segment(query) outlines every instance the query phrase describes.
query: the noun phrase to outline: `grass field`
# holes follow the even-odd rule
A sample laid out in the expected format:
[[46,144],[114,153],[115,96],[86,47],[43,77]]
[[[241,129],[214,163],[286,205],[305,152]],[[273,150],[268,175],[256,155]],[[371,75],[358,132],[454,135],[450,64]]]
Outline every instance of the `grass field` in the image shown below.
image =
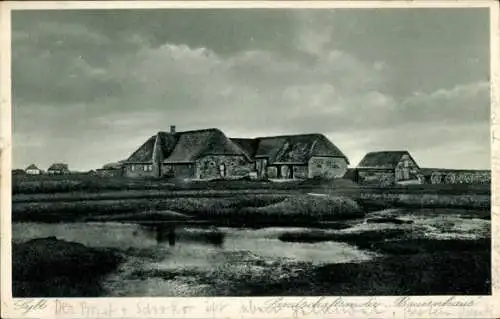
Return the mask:
[[334,220],[358,217],[363,216],[363,211],[357,202],[346,197],[338,196],[319,197],[304,194],[292,196],[271,194],[265,194],[255,195],[244,195],[225,197],[190,197],[143,199],[93,200],[79,201],[67,201],[13,203],[12,217],[13,221],[65,222],[98,220],[102,221],[131,220],[144,220],[161,221],[176,219],[178,217],[167,214],[151,214],[151,212],[158,212],[169,210],[183,214],[190,219],[199,220],[230,220],[244,224],[263,222],[282,221],[296,223],[326,220]]
[[[289,217],[285,222],[299,224],[306,221],[335,220],[362,216],[364,212],[393,207],[428,208],[461,208],[488,211],[491,204],[489,185],[416,185],[386,189],[361,187],[349,180],[298,180],[281,182],[237,180],[233,181],[193,181],[134,179],[80,175],[60,176],[13,176],[12,221],[67,222],[97,219],[102,220],[115,220],[119,214],[123,220],[145,220],[145,212],[167,210],[183,213],[194,219],[226,220],[230,219],[236,223],[244,223],[249,221],[249,216],[255,222],[268,222],[277,223],[285,221],[284,216]],[[166,216],[153,217],[152,220],[162,219]]]
[[[250,180],[222,180],[200,181],[187,181],[176,179],[131,178],[119,177],[105,177],[82,174],[72,174],[70,175],[43,175],[39,176],[27,175],[17,175],[13,176],[12,185],[12,190],[13,194],[33,194],[54,193],[77,192],[93,193],[97,192],[110,191],[141,190],[141,191],[154,190],[237,190],[260,189],[280,189],[285,190],[294,189],[303,185],[307,186],[308,182],[296,180],[276,183],[266,180],[248,181]],[[354,185],[348,181],[340,181],[338,183]]]

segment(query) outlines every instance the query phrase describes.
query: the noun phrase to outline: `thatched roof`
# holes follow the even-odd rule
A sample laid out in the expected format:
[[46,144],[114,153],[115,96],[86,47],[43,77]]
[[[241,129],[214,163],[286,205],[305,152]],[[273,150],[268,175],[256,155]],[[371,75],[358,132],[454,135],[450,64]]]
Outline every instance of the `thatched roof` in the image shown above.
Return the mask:
[[192,162],[203,156],[210,155],[244,155],[250,162],[255,158],[267,158],[270,163],[285,163],[306,164],[312,156],[337,157],[343,158],[349,163],[348,158],[327,138],[321,134],[310,134],[264,137],[251,139],[239,138],[227,138],[224,133],[217,129],[212,128],[208,129],[178,132],[173,133],[161,132],[151,137],[142,145],[127,159],[121,163],[152,163],[155,146],[159,148],[164,163],[185,163]]
[[258,143],[259,142],[257,139],[239,138],[231,138],[231,142],[232,141],[236,144],[243,150],[251,157],[253,158],[257,149]]
[[403,155],[407,155],[411,157],[408,151],[381,151],[379,152],[373,152],[367,153],[363,159],[360,162],[357,167],[360,168],[376,168],[391,169],[395,168],[400,161]]
[[34,164],[32,164],[30,165],[25,169],[28,170],[41,170]]
[[68,171],[68,165],[63,163],[54,163],[47,169],[50,171]]
[[171,154],[163,162],[191,162],[202,156],[211,155],[242,155],[248,157],[248,155],[244,151],[228,138],[219,129],[208,129],[203,130],[183,132],[179,134],[179,138]]
[[152,163],[155,145],[160,148],[160,152],[165,163],[183,163],[192,162],[203,156],[210,155],[242,155],[251,160],[248,154],[232,141],[228,138],[218,129],[213,128],[209,129],[197,130],[171,133],[161,132],[151,137],[124,162],[126,163]]
[[300,135],[290,135],[266,137],[261,137],[254,139],[232,139],[243,149],[248,153],[252,153],[255,158],[267,158],[270,163],[291,163],[306,164],[312,156],[337,157],[343,158],[349,163],[348,158],[327,138],[321,134],[304,134]]
[[125,162],[150,162],[152,161],[153,149],[156,137],[157,136],[151,136],[148,140],[137,149]]

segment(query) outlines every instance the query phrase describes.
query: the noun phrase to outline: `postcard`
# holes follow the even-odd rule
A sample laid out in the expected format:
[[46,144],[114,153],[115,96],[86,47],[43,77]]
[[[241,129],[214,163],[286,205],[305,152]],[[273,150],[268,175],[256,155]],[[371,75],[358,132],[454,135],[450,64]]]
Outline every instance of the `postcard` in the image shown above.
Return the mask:
[[2,318],[492,318],[500,317],[497,233],[498,136],[496,112],[498,105],[499,10],[497,1],[9,1],[1,3],[1,142],[0,146],[1,286]]

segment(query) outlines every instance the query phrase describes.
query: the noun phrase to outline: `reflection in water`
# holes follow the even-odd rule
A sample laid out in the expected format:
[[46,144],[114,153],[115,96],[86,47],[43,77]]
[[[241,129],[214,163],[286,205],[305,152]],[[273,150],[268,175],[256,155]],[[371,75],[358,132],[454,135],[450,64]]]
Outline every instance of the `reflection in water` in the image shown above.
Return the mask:
[[170,246],[174,246],[176,241],[176,239],[175,226],[171,225],[156,225],[158,226],[153,226],[153,229],[156,234],[156,240],[158,244],[164,243],[164,242],[168,241],[169,245]]
[[198,242],[205,243],[219,247],[222,247],[223,243],[224,243],[225,233],[214,227],[206,229],[202,228],[191,229],[187,229],[173,225],[162,224],[151,226],[144,226],[146,232],[154,236],[158,245],[168,242],[169,246],[175,246],[176,242],[182,241],[185,242]]

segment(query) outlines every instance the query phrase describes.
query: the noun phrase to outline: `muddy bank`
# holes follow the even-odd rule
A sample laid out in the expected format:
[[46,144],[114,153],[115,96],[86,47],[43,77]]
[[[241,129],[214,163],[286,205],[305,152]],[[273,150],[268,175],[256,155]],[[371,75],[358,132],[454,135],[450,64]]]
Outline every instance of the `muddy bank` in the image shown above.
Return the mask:
[[23,243],[12,243],[12,285],[14,297],[94,297],[102,295],[104,292],[100,284],[101,278],[108,273],[116,269],[124,259],[122,255],[115,251],[108,249],[100,249],[90,248],[78,243],[64,241],[53,237],[49,237],[30,240]]
[[283,258],[266,259],[247,252],[233,253],[234,264],[208,270],[186,269],[139,269],[131,273],[126,279],[136,283],[154,281],[181,287],[190,286],[189,292],[183,291],[182,296],[307,296],[330,295],[356,296],[363,295],[434,295],[438,294],[459,295],[487,295],[491,293],[489,252],[458,252],[423,253],[400,256],[382,256],[371,261],[363,262],[316,265],[306,262],[300,262]]

